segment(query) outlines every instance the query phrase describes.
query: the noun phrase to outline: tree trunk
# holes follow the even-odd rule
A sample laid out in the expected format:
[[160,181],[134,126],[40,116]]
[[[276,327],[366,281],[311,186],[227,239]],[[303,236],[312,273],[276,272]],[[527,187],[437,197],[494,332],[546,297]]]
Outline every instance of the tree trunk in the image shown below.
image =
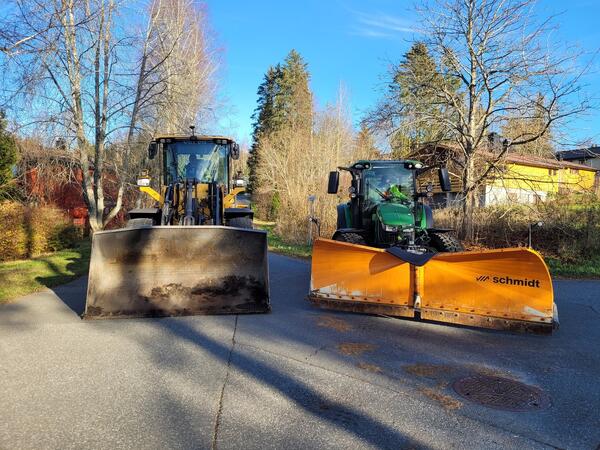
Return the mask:
[[475,185],[475,165],[474,158],[472,153],[471,146],[467,144],[466,160],[462,175],[462,192],[463,200],[462,207],[461,228],[459,231],[459,236],[461,240],[468,241],[472,241],[474,237],[474,229],[473,218],[477,197],[477,191]]

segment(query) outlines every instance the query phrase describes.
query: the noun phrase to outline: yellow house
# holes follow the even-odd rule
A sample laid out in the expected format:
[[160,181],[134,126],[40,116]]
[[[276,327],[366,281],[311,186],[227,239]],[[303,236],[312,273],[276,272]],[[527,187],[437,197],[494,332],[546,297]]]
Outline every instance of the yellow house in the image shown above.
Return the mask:
[[493,176],[486,181],[483,201],[485,205],[510,202],[529,203],[535,203],[546,200],[552,194],[572,192],[595,192],[598,188],[598,170],[589,166],[570,162],[532,156],[508,155]]
[[[496,166],[479,190],[479,206],[516,202],[534,204],[546,200],[554,194],[572,192],[598,192],[600,188],[600,170],[583,164],[527,155],[507,154]],[[459,195],[461,189],[460,170],[456,161],[460,159],[460,154],[452,145],[444,144],[423,146],[411,156],[429,165],[447,165],[451,173],[452,191],[446,194],[441,191],[431,176],[421,180],[421,184],[434,181],[434,195],[431,203],[438,206],[450,205]],[[496,159],[493,152],[482,152],[478,159],[480,167]]]

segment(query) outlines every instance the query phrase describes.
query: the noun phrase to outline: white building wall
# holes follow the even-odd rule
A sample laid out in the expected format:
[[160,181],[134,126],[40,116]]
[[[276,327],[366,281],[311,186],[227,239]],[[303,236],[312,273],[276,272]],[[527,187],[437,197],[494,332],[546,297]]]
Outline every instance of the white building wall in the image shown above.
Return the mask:
[[495,186],[486,186],[485,197],[485,205],[493,205],[513,203],[530,204],[535,204],[538,200],[546,201],[547,193],[543,191],[539,191]]

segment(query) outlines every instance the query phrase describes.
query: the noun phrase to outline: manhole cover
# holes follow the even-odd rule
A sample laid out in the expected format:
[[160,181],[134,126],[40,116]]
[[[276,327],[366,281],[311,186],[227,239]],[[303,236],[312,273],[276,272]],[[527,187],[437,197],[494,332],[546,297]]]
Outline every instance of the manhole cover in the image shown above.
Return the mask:
[[550,398],[540,389],[509,379],[491,376],[481,375],[476,375],[456,380],[453,385],[454,390],[460,395],[466,399],[479,404],[493,408],[514,411],[533,411],[548,408],[551,404]]

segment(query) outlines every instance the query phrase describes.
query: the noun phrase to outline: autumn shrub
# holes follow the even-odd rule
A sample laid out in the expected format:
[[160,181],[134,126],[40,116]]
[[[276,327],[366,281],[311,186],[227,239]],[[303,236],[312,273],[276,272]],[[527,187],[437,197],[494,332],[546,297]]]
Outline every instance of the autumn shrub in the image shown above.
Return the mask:
[[[573,262],[583,259],[592,258],[600,256],[600,201],[595,195],[573,194],[556,197],[537,205],[513,204],[490,206],[476,210],[474,216],[474,240],[465,244],[476,247],[499,248],[510,246],[526,246],[528,242],[528,227],[532,223],[532,246],[547,256]],[[436,226],[457,229],[460,225],[460,213],[457,209],[447,208],[433,211]]]
[[2,231],[0,235],[0,261],[28,258],[42,254],[72,247],[82,236],[80,229],[74,227],[66,215],[57,208],[50,206],[30,206],[15,202],[4,201],[0,203],[0,222]]

